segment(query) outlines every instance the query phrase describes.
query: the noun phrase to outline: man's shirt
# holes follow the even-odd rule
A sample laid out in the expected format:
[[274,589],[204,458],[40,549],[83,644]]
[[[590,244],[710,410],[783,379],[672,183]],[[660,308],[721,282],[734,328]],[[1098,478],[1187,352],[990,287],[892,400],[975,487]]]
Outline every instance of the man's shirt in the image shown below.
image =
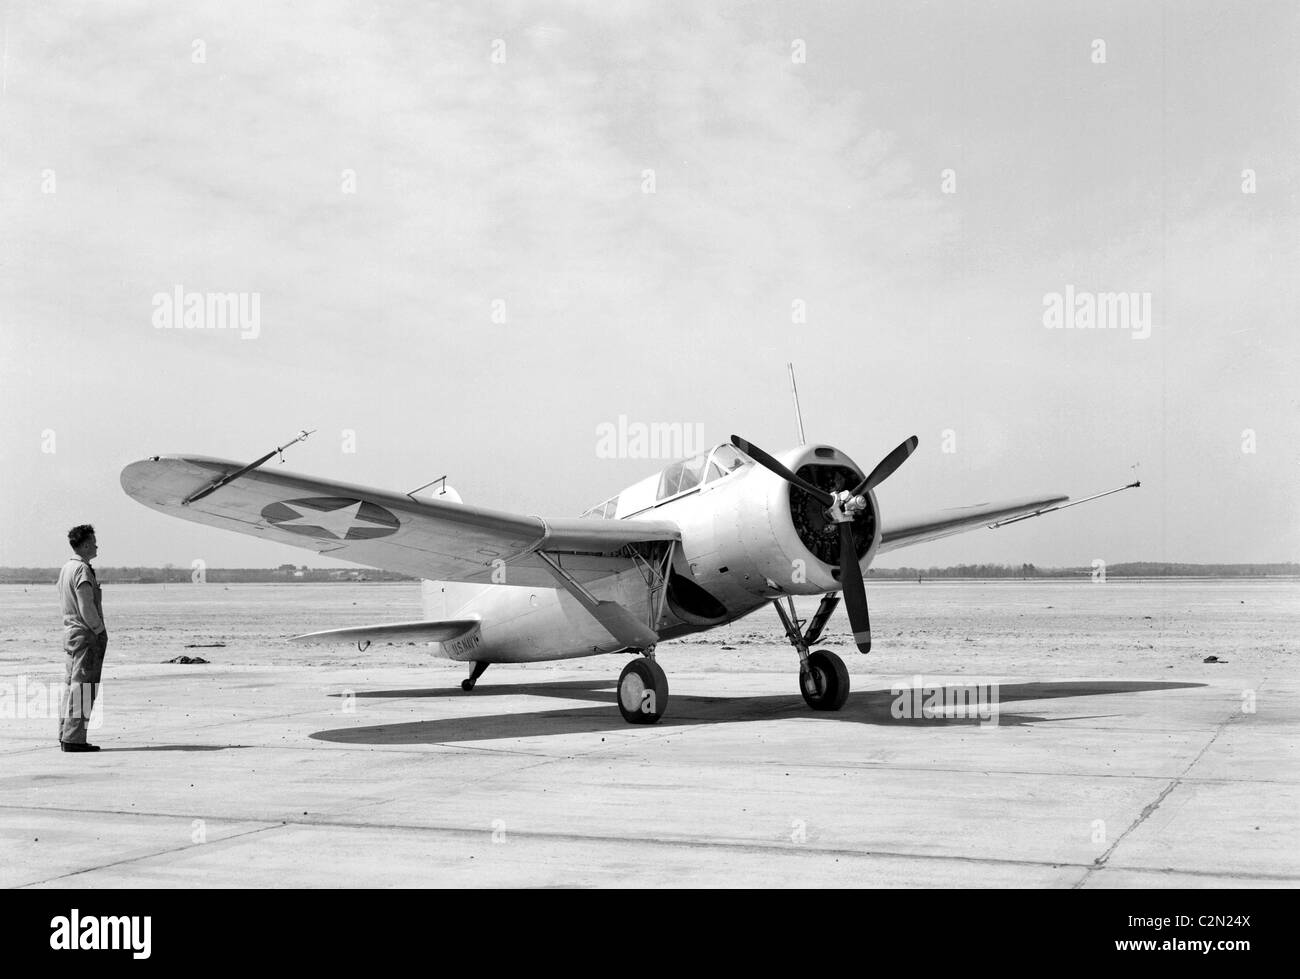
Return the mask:
[[82,629],[98,633],[105,630],[102,609],[102,593],[93,568],[87,561],[75,556],[65,563],[60,572],[57,587],[61,603],[64,629]]

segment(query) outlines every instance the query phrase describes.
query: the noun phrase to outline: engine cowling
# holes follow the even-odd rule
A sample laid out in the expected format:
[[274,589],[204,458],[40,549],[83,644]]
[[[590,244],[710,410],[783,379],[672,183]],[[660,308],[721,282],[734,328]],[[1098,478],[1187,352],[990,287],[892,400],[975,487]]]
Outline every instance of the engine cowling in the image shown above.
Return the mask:
[[[818,594],[840,588],[837,526],[825,518],[824,508],[804,491],[756,465],[691,500],[671,514],[683,529],[683,560],[676,569],[681,579],[670,591],[670,608],[681,620],[700,625],[726,620],[725,609],[750,608],[758,601],[789,595]],[[777,458],[807,481],[832,492],[853,488],[863,479],[861,469],[845,454],[831,446],[817,445],[792,449]],[[865,509],[854,519],[854,535],[861,573],[868,568],[881,539],[877,497],[868,491]]]
[[[761,506],[746,507],[744,541],[750,557],[764,580],[754,592],[768,598],[784,594],[816,594],[840,587],[839,526],[827,518],[824,506],[804,491],[761,469],[750,477],[762,481]],[[831,446],[811,446],[789,451],[778,458],[798,476],[830,493],[851,490],[863,479],[862,471],[848,456]],[[866,506],[853,520],[853,533],[861,574],[868,568],[880,543],[879,507],[874,492],[865,493]]]

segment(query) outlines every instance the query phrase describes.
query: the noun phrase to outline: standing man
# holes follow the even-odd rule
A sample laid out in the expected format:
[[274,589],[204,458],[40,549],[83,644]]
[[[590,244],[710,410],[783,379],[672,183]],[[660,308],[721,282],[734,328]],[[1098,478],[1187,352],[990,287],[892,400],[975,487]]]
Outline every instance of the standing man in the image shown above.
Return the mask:
[[90,525],[79,525],[68,531],[68,540],[75,554],[61,569],[57,586],[62,608],[66,679],[59,735],[61,749],[66,752],[93,752],[101,749],[86,742],[86,727],[97,694],[108,637],[103,620],[101,590],[90,562],[98,553],[94,528]]

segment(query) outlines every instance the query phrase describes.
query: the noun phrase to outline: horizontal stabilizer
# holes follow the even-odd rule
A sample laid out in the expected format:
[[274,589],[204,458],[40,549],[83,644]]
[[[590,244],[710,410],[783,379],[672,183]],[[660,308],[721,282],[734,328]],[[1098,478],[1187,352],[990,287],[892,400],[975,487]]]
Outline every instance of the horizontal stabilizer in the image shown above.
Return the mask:
[[403,641],[434,642],[450,642],[476,630],[480,625],[479,619],[453,619],[437,621],[419,621],[383,624],[320,631],[291,637],[290,641],[304,643]]

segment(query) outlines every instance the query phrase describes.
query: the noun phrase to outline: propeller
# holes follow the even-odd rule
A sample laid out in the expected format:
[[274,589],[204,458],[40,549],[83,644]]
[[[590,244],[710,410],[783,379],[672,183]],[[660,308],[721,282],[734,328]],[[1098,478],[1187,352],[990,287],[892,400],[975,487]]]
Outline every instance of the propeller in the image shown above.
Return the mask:
[[829,507],[835,502],[835,497],[830,493],[816,486],[796,475],[773,457],[755,445],[736,435],[731,435],[731,443],[742,452],[788,482],[802,489],[824,506]]
[[778,476],[803,490],[828,509],[827,518],[839,525],[840,547],[840,576],[842,591],[855,641],[861,653],[870,653],[871,635],[868,606],[863,578],[858,571],[858,561],[852,528],[855,517],[867,507],[864,494],[874,489],[897,470],[917,448],[919,441],[916,436],[910,437],[883,458],[853,491],[835,495],[815,486],[798,476],[770,455],[748,441],[733,435],[731,441],[734,446]]
[[872,490],[895,472],[910,456],[918,446],[919,440],[916,436],[912,436],[898,446],[879,462],[869,475],[863,480],[853,492],[855,496],[863,494],[865,491]]

